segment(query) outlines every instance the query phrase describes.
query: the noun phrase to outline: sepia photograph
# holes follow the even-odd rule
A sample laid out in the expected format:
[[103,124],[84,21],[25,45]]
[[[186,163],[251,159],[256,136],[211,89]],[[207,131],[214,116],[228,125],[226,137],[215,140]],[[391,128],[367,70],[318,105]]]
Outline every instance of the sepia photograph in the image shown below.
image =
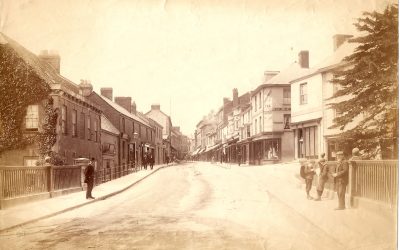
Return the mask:
[[81,249],[220,250],[398,250],[399,87],[398,1],[392,0],[23,0],[0,0],[0,250],[44,249],[67,250]]

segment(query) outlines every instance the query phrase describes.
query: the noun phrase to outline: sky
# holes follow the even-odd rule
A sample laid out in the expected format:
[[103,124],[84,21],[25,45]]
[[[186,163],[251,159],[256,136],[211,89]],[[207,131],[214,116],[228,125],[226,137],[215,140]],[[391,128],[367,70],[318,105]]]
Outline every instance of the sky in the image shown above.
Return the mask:
[[41,50],[57,50],[61,57],[61,74],[79,85],[81,79],[90,80],[96,92],[100,93],[101,87],[113,87],[113,96],[131,96],[137,106],[137,110],[144,113],[150,110],[151,104],[160,104],[163,111],[170,115],[174,126],[180,126],[182,132],[187,135],[193,134],[197,123],[212,110],[218,110],[223,102],[223,97],[232,98],[232,89],[237,88],[240,95],[254,89],[262,83],[264,70],[282,70],[297,60],[298,51],[308,50],[310,54],[310,66],[315,65],[333,52],[333,34],[357,34],[353,24],[364,11],[383,10],[390,0],[267,0],[261,1],[251,0],[137,0],[1,0],[0,5],[0,31],[15,40],[34,53],[39,54]]

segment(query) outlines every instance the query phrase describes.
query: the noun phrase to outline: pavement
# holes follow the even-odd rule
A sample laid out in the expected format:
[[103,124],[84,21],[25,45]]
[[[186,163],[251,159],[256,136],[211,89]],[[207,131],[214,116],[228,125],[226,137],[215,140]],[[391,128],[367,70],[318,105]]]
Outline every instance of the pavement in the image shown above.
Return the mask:
[[[280,164],[242,167],[232,164],[212,163],[217,167],[221,167],[229,171],[234,171],[256,183],[260,190],[265,190],[271,198],[276,200],[291,210],[293,214],[299,215],[328,236],[343,246],[342,249],[395,249],[397,241],[397,209],[392,211],[392,216],[378,214],[363,208],[352,208],[348,207],[344,210],[334,210],[337,205],[337,197],[333,190],[327,190],[324,194],[321,201],[308,200],[306,197],[304,180],[299,178],[299,164],[295,162]],[[143,170],[102,184],[94,188],[93,193],[95,200],[86,200],[84,191],[45,200],[30,203],[6,209],[0,211],[0,232],[4,231],[75,209],[110,197],[126,190],[166,166],[155,166],[154,170]],[[310,193],[315,197],[315,185]]]
[[[308,200],[306,196],[304,179],[299,178],[299,168],[300,166],[298,162],[287,162],[289,163],[255,166],[240,167],[236,164],[215,164],[217,166],[241,172],[249,178],[253,178],[259,184],[261,189],[265,189],[272,198],[280,202],[289,208],[295,213],[301,216],[313,225],[317,227],[342,245],[344,249],[397,249],[396,245],[397,241],[397,208],[387,208],[387,210],[379,214],[372,210],[363,207],[353,208],[346,204],[346,210],[334,210],[338,205],[337,195],[333,189],[329,190],[325,189],[324,193],[322,197],[322,201]],[[318,196],[314,185],[310,193],[314,197]],[[268,178],[259,178],[259,176],[265,176]],[[249,173],[250,168],[252,170],[250,175]],[[271,179],[266,176],[273,176]]]
[[[82,191],[60,196],[54,198],[37,201],[24,204],[8,208],[0,211],[0,233],[18,227],[63,213],[89,204],[106,199],[124,191],[129,188],[137,184],[144,179],[163,168],[167,167],[167,165],[157,165],[152,169],[142,170],[102,184],[94,187],[92,194],[96,199],[86,199],[86,191]],[[173,165],[169,164],[168,167]]]

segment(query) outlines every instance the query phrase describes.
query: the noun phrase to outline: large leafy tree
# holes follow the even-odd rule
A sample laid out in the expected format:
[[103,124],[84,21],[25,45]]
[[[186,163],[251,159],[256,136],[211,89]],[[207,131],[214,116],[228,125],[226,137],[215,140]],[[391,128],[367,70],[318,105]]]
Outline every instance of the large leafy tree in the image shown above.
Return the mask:
[[[382,13],[376,12],[366,12],[355,24],[361,35],[348,41],[359,44],[352,55],[345,57],[343,61],[349,66],[335,72],[332,82],[342,87],[329,99],[334,100],[329,106],[342,114],[334,119],[334,125],[330,128],[339,128],[343,131],[339,137],[343,140],[351,140],[353,145],[377,153],[379,147],[384,158],[396,157],[398,140],[398,4],[388,6]],[[347,126],[354,121],[359,121],[355,127]]]

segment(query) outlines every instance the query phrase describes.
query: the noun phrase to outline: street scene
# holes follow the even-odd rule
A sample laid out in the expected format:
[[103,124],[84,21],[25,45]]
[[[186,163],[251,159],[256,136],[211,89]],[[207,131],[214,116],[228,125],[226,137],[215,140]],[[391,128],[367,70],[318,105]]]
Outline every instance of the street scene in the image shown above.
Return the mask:
[[283,0],[279,1],[245,0],[198,1],[194,0],[148,1],[103,0],[95,1],[8,0],[0,2],[0,249],[332,249],[398,249],[398,132],[399,123],[398,94],[398,3],[392,0],[354,1]]
[[396,223],[392,220],[367,211],[349,210],[342,214],[337,214],[330,206],[334,204],[329,199],[326,204],[313,201],[304,202],[302,182],[293,172],[297,166],[290,164],[277,165],[270,168],[257,167],[251,170],[234,166],[205,163],[187,163],[163,169],[137,185],[116,196],[43,220],[5,232],[0,233],[2,249],[185,249],[395,249],[396,233]]

